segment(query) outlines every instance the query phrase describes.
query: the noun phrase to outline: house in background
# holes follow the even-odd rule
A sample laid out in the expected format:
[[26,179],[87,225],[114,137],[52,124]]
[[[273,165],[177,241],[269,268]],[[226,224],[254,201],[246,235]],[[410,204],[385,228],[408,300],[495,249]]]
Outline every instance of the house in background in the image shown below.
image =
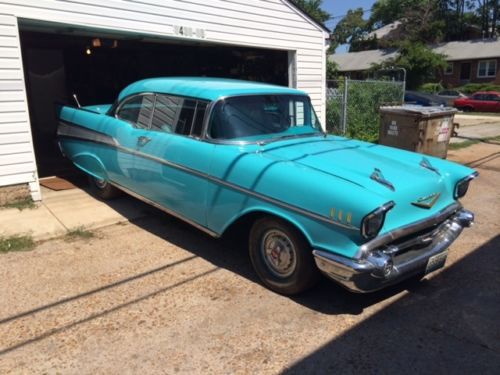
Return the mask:
[[[469,83],[488,83],[500,85],[500,75],[498,71],[500,67],[500,39],[479,39],[481,40],[458,41],[443,43],[437,45],[431,46],[432,51],[445,55],[448,62],[448,68],[443,72],[438,74],[437,78],[446,87],[450,88],[460,86]],[[353,79],[362,79],[368,77],[368,72],[374,64],[379,64],[398,55],[396,50],[388,50],[378,49],[342,54],[329,55],[329,59],[337,64],[339,72],[348,76]]]

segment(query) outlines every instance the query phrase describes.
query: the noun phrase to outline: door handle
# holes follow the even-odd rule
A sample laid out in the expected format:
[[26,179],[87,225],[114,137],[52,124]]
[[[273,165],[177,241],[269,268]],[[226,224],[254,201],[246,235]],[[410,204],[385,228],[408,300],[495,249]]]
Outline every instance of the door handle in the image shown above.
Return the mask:
[[147,143],[151,141],[151,138],[144,136],[139,136],[137,140],[137,145],[142,147],[143,146],[147,144]]

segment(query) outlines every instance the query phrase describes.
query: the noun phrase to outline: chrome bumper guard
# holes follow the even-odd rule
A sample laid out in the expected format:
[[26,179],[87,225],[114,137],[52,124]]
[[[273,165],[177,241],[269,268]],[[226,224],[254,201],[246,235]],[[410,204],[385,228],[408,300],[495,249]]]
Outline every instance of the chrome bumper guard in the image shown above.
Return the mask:
[[[361,259],[348,258],[320,250],[313,251],[316,263],[319,269],[330,278],[352,291],[359,292],[371,292],[419,274],[424,275],[428,270],[428,262],[431,257],[445,252],[448,247],[456,240],[464,228],[472,225],[474,221],[474,213],[461,208],[435,227],[430,227],[425,231],[414,234],[381,246],[377,249],[371,251]],[[432,268],[432,271],[444,265],[444,261],[436,268]]]

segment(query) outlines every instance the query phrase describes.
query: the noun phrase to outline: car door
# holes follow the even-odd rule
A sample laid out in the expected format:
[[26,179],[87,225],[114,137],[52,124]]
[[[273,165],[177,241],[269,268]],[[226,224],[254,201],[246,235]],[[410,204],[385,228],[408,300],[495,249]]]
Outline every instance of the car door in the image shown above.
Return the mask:
[[137,189],[136,183],[137,175],[137,171],[135,167],[135,158],[134,154],[144,140],[145,133],[150,125],[154,102],[154,94],[149,94],[145,95],[140,94],[129,97],[123,100],[109,116],[106,116],[101,125],[101,131],[113,138],[116,144],[115,148],[108,148],[100,150],[100,157],[105,165],[109,180],[121,186],[133,191]]
[[494,112],[500,112],[500,94],[495,94],[495,98],[494,100],[495,104],[494,108]]
[[482,94],[474,94],[471,98],[471,103],[475,111],[484,111],[485,105],[484,95]]
[[208,102],[171,95],[157,94],[155,100],[155,106],[150,128],[142,135],[146,138],[139,144],[136,156],[135,167],[137,171],[137,188],[139,193],[146,198],[182,217],[195,223],[205,226],[206,222],[206,194],[208,182],[206,178],[209,170],[214,145],[200,140],[207,106]]
[[499,99],[499,97],[495,94],[486,94],[485,97],[485,106],[484,111],[489,112],[494,112],[498,111]]

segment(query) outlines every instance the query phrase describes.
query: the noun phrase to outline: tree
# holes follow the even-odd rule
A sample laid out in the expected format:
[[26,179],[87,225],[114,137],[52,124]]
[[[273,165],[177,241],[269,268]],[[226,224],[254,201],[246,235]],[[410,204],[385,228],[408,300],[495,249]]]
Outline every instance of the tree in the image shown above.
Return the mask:
[[367,21],[362,18],[364,13],[362,8],[358,8],[354,10],[349,10],[347,14],[339,21],[334,30],[332,34],[332,38],[335,45],[350,43],[352,47],[356,42],[362,39],[366,32]]
[[327,58],[326,73],[326,79],[331,80],[336,79],[338,74],[338,65],[333,61]]
[[420,0],[377,0],[372,7],[370,17],[368,21],[368,26],[372,29],[376,29],[402,19],[409,8],[420,4]]
[[483,36],[489,38],[493,37],[498,34],[500,27],[499,22],[500,2],[497,0],[477,0],[477,7],[476,11],[480,18],[480,23]]
[[315,20],[320,23],[324,23],[330,18],[330,14],[321,8],[322,0],[291,0],[297,7],[301,9],[305,12]]
[[408,88],[415,89],[424,83],[433,80],[437,71],[441,71],[446,68],[447,63],[444,55],[435,53],[423,43],[407,40],[400,43],[399,48],[399,53],[397,57],[390,59],[380,64],[374,65],[371,69],[376,70],[391,68],[395,66],[406,69],[407,73],[406,79]]

